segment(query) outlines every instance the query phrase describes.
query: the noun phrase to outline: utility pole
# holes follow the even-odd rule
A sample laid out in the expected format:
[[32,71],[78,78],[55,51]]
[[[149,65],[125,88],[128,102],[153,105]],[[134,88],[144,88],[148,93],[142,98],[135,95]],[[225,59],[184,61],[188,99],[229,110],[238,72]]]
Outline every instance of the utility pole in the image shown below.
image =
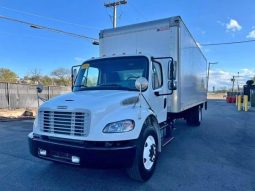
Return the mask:
[[[233,76],[230,80],[232,81],[232,92],[234,92],[235,81],[237,81],[237,91],[239,92],[240,91],[239,84],[239,80],[238,82],[239,77],[243,77],[241,76],[239,76],[239,71],[237,76]],[[237,79],[236,80],[236,78],[237,78]]]
[[235,77],[234,75],[231,79],[232,83],[232,92],[234,92],[234,87],[235,81]]
[[211,64],[218,64],[218,62],[210,63],[209,61],[208,65],[208,69],[207,80],[207,94],[208,92],[209,82],[210,68]]
[[239,76],[239,71],[238,73],[237,84],[237,89],[239,93],[239,80],[238,82]]
[[107,8],[113,7],[113,28],[116,28],[117,24],[117,6],[127,4],[127,1],[125,0],[119,0],[121,1],[117,1],[110,3],[105,4],[103,5]]

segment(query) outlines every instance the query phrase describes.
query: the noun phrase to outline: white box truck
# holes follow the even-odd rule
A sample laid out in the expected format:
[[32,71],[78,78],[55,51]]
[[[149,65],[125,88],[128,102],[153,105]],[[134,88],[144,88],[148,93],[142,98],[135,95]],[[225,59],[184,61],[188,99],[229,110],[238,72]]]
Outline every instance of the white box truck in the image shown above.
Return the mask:
[[28,136],[31,154],[42,159],[83,166],[110,167],[125,167],[131,178],[143,181],[148,180],[154,172],[158,157],[163,147],[172,140],[173,121],[178,118],[184,118],[189,126],[200,126],[202,108],[206,106],[207,85],[206,81],[207,61],[180,17],[172,17],[170,18],[142,23],[101,31],[99,40],[100,56],[86,61],[80,65],[78,73],[73,72],[73,85],[71,93],[59,96],[47,101],[39,107],[37,116],[34,122],[33,131]]

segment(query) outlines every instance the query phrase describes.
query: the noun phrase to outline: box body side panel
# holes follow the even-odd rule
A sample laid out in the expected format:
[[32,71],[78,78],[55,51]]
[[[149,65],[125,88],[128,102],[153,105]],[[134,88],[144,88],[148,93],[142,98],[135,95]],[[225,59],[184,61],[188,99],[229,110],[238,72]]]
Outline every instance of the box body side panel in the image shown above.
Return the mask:
[[180,107],[181,111],[185,110],[201,103],[205,102],[207,99],[207,92],[206,88],[207,82],[207,61],[204,56],[197,44],[186,27],[183,22],[180,22],[180,36],[179,34],[180,41],[179,45],[180,51],[179,63],[180,67],[180,77],[179,75],[180,87],[179,95],[180,101]]

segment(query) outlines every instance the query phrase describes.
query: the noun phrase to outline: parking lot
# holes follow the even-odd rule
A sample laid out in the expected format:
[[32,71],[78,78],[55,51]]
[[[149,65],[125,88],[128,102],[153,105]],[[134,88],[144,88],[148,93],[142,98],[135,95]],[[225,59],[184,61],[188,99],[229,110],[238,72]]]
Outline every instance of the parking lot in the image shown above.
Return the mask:
[[188,191],[209,190],[250,191],[255,190],[255,112],[238,112],[235,105],[225,103],[225,101],[209,101],[208,110],[203,113],[203,121],[200,127],[188,127],[184,121],[177,121],[174,133],[175,139],[163,149],[158,162],[157,168],[153,177],[147,183],[142,183],[131,180],[127,177],[125,171],[121,169],[107,170],[80,168],[51,162],[42,160],[32,157],[29,153],[27,141],[27,134],[32,131],[32,127],[33,121],[22,121],[0,122],[0,190],[78,190],[144,190],[163,190],[172,191],[183,190]]

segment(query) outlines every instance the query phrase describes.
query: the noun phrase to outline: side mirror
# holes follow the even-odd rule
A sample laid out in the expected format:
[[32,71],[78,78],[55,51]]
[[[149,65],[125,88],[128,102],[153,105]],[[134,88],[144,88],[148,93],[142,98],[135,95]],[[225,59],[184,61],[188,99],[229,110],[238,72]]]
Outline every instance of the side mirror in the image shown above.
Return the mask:
[[176,62],[172,60],[168,63],[168,75],[169,73],[168,79],[169,77],[168,88],[169,90],[173,90],[172,91],[177,89],[176,84],[175,85],[174,81],[176,78]]
[[168,79],[171,80],[175,80],[176,78],[176,65],[177,65],[176,61],[171,60],[171,61],[168,62]]
[[37,92],[37,93],[41,93],[43,90],[43,85],[42,84],[38,84],[36,88]]
[[73,87],[75,83],[75,82],[78,72],[77,73],[77,68],[81,66],[82,65],[74,65],[76,66],[72,66],[71,71],[71,75],[72,85],[72,89],[73,91]]
[[172,80],[168,81],[168,89],[171,90],[176,90],[177,89],[176,82],[177,81],[170,81]]
[[72,82],[74,85],[75,81],[75,80],[77,76],[77,70],[76,67],[73,71],[73,82]]
[[146,78],[142,77],[138,78],[135,82],[135,86],[137,90],[142,91],[146,90],[148,87],[148,80]]

